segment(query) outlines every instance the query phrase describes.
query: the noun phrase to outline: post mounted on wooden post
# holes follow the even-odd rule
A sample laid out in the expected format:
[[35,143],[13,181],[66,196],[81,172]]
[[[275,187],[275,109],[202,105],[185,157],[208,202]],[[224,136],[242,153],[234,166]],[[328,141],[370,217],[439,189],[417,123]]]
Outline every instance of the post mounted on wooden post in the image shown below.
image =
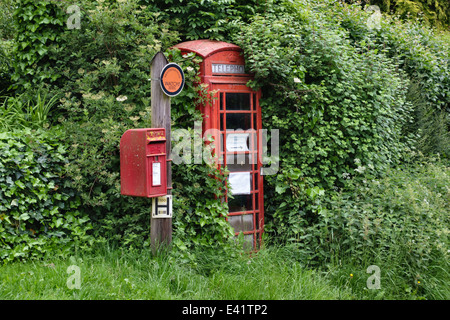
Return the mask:
[[[170,97],[165,94],[161,88],[160,83],[160,77],[162,69],[168,64],[168,61],[162,52],[158,52],[153,58],[151,68],[151,126],[155,128],[165,128],[166,136],[166,153],[169,157],[171,153],[171,114]],[[151,240],[151,248],[154,255],[160,247],[170,245],[172,238],[172,218],[167,218],[159,219],[151,218],[150,234]],[[171,162],[167,161],[167,194],[172,195],[172,173]]]

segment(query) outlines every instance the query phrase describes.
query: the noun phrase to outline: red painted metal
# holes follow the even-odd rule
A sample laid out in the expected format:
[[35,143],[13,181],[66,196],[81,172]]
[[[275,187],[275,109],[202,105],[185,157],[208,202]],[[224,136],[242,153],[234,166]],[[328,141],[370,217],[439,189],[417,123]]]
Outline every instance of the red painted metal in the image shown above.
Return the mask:
[[[261,149],[261,135],[257,134],[262,127],[259,100],[261,96],[260,90],[255,91],[245,85],[253,79],[253,75],[246,73],[243,69],[245,65],[242,49],[236,45],[224,42],[208,40],[197,40],[178,43],[175,47],[181,50],[182,54],[193,52],[200,56],[203,60],[200,64],[200,83],[207,85],[209,91],[215,93],[212,103],[208,102],[200,107],[203,117],[203,134],[206,131],[214,133],[215,139],[215,153],[219,156],[217,164],[219,168],[228,164],[226,158],[235,157],[239,153],[247,159],[257,159],[256,163],[246,163],[245,170],[228,166],[229,171],[248,172],[251,177],[251,193],[237,197],[245,203],[244,210],[237,211],[231,207],[227,219],[234,228],[236,235],[242,231],[253,249],[258,249],[264,227],[263,178],[260,174],[262,165],[260,157]],[[226,146],[227,134],[234,133],[239,133],[239,131],[231,130],[227,124],[227,118],[229,123],[233,121],[248,126],[243,130],[252,129],[256,132],[250,135],[253,140],[255,148],[239,152],[229,152]],[[241,98],[245,106],[244,110],[238,110],[233,103],[237,97]],[[229,205],[233,205],[237,202],[235,194],[235,199],[227,198]]]
[[[120,143],[120,158],[121,194],[130,196],[149,197],[155,197],[162,196],[167,194],[167,181],[166,168],[167,164],[166,149],[166,136],[164,128],[147,128],[143,129],[131,129],[126,131],[121,138]],[[159,176],[157,171],[159,168]]]

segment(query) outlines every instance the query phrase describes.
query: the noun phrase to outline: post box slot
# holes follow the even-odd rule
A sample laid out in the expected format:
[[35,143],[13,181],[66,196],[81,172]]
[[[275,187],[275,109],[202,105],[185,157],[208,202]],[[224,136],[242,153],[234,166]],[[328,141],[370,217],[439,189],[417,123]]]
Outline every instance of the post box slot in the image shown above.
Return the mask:
[[166,154],[164,153],[160,153],[158,154],[147,154],[147,157],[162,156],[166,156]]

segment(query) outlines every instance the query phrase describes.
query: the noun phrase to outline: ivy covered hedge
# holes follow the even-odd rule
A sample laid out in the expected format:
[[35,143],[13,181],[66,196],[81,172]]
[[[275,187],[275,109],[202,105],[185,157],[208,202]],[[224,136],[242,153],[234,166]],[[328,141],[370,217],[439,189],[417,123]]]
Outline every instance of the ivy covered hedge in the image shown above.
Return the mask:
[[[80,210],[88,215],[93,226],[92,235],[99,241],[114,241],[126,247],[148,246],[149,201],[120,195],[119,158],[119,139],[127,129],[150,126],[150,62],[156,52],[163,50],[169,59],[181,65],[187,75],[184,92],[172,99],[172,129],[184,129],[192,133],[194,121],[202,119],[195,105],[207,97],[202,87],[196,87],[199,59],[192,55],[183,56],[169,47],[187,39],[212,38],[236,43],[244,49],[247,69],[255,74],[255,80],[247,85],[263,90],[262,107],[264,129],[280,129],[280,170],[276,176],[265,176],[266,230],[268,234],[285,237],[303,245],[322,243],[320,229],[324,224],[336,191],[349,190],[349,182],[363,174],[375,178],[383,175],[388,168],[416,152],[439,153],[448,157],[450,82],[448,59],[450,53],[448,41],[440,40],[436,32],[417,23],[403,22],[398,18],[383,15],[380,27],[370,28],[366,23],[372,13],[363,11],[360,5],[350,5],[330,0],[284,1],[198,0],[186,2],[177,0],[77,1],[81,11],[81,29],[65,29],[67,2],[18,0],[20,7],[13,16],[19,26],[15,33],[14,46],[14,71],[1,66],[1,76],[13,71],[18,89],[42,86],[45,92],[59,100],[49,113],[50,129],[58,133],[68,161],[64,178],[67,187],[79,194]],[[174,205],[174,244],[182,250],[200,245],[220,246],[230,234],[230,228],[221,217],[228,212],[220,193],[224,177],[207,165],[173,165]],[[312,256],[314,252],[305,250],[302,254]],[[24,244],[18,252],[27,252]],[[39,14],[29,15],[34,9]]]
[[[51,74],[59,77],[41,79],[43,90],[58,98],[58,106],[53,108],[50,116],[52,129],[59,128],[58,134],[67,150],[66,182],[79,196],[83,212],[87,213],[93,226],[91,234],[98,241],[106,241],[129,247],[149,246],[150,209],[152,204],[149,199],[124,196],[120,195],[120,138],[125,131],[132,128],[142,128],[151,126],[150,111],[150,67],[153,56],[159,51],[164,50],[179,42],[178,32],[169,29],[169,25],[160,22],[157,13],[138,1],[100,1],[94,2],[85,0],[78,3],[81,9],[80,29],[52,29],[58,36],[56,41],[49,43],[39,62],[27,66],[31,74],[38,72],[41,61]],[[195,245],[218,246],[226,242],[232,233],[231,228],[223,218],[228,208],[222,203],[220,195],[224,177],[217,169],[204,165],[186,165],[173,166],[174,176],[174,245],[184,250]],[[174,128],[192,128],[195,119],[201,119],[201,115],[195,109],[197,99],[202,99],[202,93],[193,85],[198,76],[198,60],[192,55],[186,58],[175,52],[165,52],[168,57],[182,66],[187,76],[185,90],[172,101]],[[65,14],[66,4],[44,0],[33,3],[27,0],[22,0],[22,8],[15,13],[17,22],[21,22],[23,12],[33,5],[38,12],[42,8],[53,8],[42,12],[51,21],[55,10],[66,19],[70,16]],[[16,74],[28,86],[36,86],[34,77],[22,77],[20,69]],[[28,48],[27,42],[17,35],[15,49]],[[46,28],[36,28],[35,37],[44,36]],[[42,19],[40,15],[29,23],[39,25]],[[54,61],[50,67],[48,61]]]
[[44,81],[54,81],[60,77],[60,74],[50,72],[50,67],[55,61],[50,58],[48,54],[51,49],[57,49],[64,23],[64,13],[54,2],[49,1],[19,0],[13,14],[16,30],[16,39],[13,52],[15,72],[12,77],[16,87],[18,90],[31,89]]
[[75,247],[87,249],[93,242],[93,238],[87,234],[92,227],[88,216],[82,209],[80,198],[73,189],[68,186],[65,168],[68,162],[66,149],[59,139],[53,135],[42,131],[22,130],[24,131],[6,132],[0,133],[0,259],[7,261],[19,259],[42,257],[48,254],[55,255],[61,254],[66,255],[74,251]]

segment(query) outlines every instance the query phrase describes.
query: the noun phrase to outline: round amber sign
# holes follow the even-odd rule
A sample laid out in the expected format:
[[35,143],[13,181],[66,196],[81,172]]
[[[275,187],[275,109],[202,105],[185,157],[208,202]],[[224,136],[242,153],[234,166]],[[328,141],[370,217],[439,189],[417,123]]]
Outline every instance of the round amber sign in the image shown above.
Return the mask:
[[180,66],[174,63],[168,63],[163,69],[161,73],[160,81],[161,87],[165,94],[169,96],[175,96],[179,94],[182,90],[184,86],[185,81],[184,74]]

